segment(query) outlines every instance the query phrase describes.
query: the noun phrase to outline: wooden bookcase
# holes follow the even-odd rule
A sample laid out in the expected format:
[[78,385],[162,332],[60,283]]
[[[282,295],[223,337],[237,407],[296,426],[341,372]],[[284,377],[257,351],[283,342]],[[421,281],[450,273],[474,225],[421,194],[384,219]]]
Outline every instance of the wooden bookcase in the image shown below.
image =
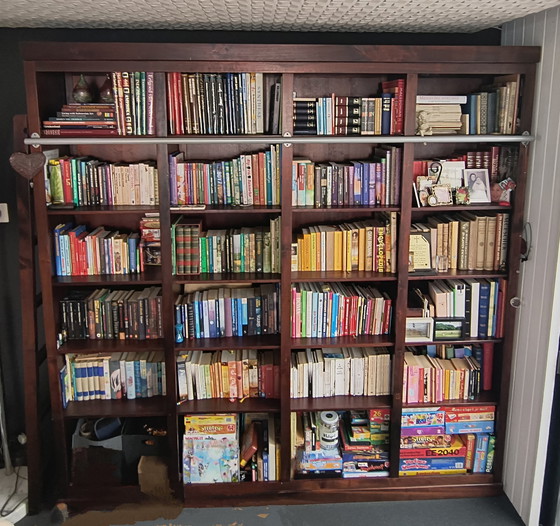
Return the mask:
[[[435,487],[440,497],[497,495],[501,491],[514,327],[508,320],[502,339],[495,340],[494,389],[471,401],[453,401],[454,405],[490,404],[496,406],[496,453],[493,473],[412,477],[398,477],[398,463],[405,341],[404,336],[408,288],[419,280],[453,278],[508,278],[505,320],[516,319],[511,301],[516,295],[522,238],[523,208],[530,136],[469,135],[416,137],[415,103],[417,94],[465,94],[491,84],[494,76],[520,74],[522,81],[518,131],[530,134],[535,71],[541,50],[533,47],[477,47],[155,44],[111,43],[27,43],[23,45],[28,122],[26,143],[33,152],[59,147],[61,155],[85,155],[112,162],[155,161],[159,175],[160,207],[79,207],[68,210],[47,209],[42,171],[33,180],[35,231],[39,245],[39,273],[41,281],[51,397],[61,498],[71,501],[114,502],[139,498],[138,486],[81,487],[71,481],[71,436],[80,417],[160,417],[167,422],[169,454],[167,458],[171,484],[188,506],[242,505],[273,503],[305,503],[343,500],[372,500],[431,498]],[[412,207],[413,160],[448,155],[462,147],[517,143],[520,157],[510,212],[510,232],[507,272],[452,271],[434,276],[415,277],[408,273],[408,244],[410,224],[425,216],[464,210],[458,206],[416,209]],[[265,224],[270,218],[281,217],[281,273],[263,276],[249,274],[172,276],[170,226],[179,213],[170,210],[168,153],[183,150],[186,160],[230,159],[239,154],[257,151],[274,144],[281,148],[281,197],[279,206],[223,207],[179,212],[189,217],[203,218],[206,228]],[[281,82],[281,133],[277,135],[170,135],[166,99],[166,72],[218,73],[259,72],[270,82]],[[280,424],[281,468],[278,481],[181,485],[181,415],[216,412],[266,412],[278,415]],[[291,473],[290,412],[391,407],[390,447],[391,467],[388,478],[294,480]],[[102,78],[112,71],[154,71],[155,134],[151,137],[123,136],[104,138],[43,137],[41,133],[42,122],[61,108],[81,73]],[[199,285],[276,283],[280,288],[279,307],[281,334],[255,337],[191,340],[175,345],[173,312],[177,285],[192,282]],[[162,264],[135,276],[52,277],[52,230],[56,224],[71,220],[91,226],[107,225],[137,231],[139,219],[148,211],[160,212],[162,236]],[[317,209],[293,207],[291,197],[292,159],[306,158],[319,162],[367,159],[381,143],[402,147],[400,201],[396,206]],[[342,222],[374,217],[381,211],[398,212],[398,254],[395,274],[329,272],[309,273],[290,272],[292,234],[305,225]],[[389,289],[393,302],[392,330],[389,336],[327,339],[291,339],[291,284],[305,281],[372,283]],[[60,297],[77,287],[131,287],[162,286],[163,339],[133,342],[116,340],[70,341],[57,348]],[[177,405],[176,355],[183,349],[210,350],[252,348],[273,350],[280,365],[280,399],[258,398],[232,402],[222,399],[198,400]],[[290,358],[295,349],[348,346],[388,346],[392,355],[392,396],[290,399]],[[63,409],[59,373],[66,353],[143,351],[162,350],[165,356],[167,396],[148,399],[72,402]],[[292,97],[315,97],[336,94],[369,97],[383,81],[402,78],[406,83],[403,136],[293,136]],[[495,212],[504,208],[491,205],[469,205],[469,211]]]

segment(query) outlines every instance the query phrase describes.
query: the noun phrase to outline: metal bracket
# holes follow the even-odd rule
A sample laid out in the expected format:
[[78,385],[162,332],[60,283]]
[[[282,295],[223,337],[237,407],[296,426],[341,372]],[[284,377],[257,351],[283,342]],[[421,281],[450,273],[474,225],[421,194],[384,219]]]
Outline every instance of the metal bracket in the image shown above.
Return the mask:
[[[31,134],[31,138],[34,139],[39,139],[40,137],[41,136],[37,133],[35,132]],[[41,146],[38,144],[32,144],[32,147],[34,148],[38,148]]]
[[[520,143],[526,148],[528,147],[529,143],[529,141],[524,141]],[[520,135],[525,136],[530,136],[530,133],[527,131],[525,131]]]

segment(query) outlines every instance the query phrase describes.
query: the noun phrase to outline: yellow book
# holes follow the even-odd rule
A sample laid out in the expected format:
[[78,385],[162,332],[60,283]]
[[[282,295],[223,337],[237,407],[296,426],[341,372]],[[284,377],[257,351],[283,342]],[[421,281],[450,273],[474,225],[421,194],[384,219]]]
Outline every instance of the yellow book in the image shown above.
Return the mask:
[[358,225],[358,271],[366,271],[366,227],[363,223],[359,223]]
[[343,238],[344,234],[340,228],[334,232],[334,271],[343,271],[343,254],[344,242]]

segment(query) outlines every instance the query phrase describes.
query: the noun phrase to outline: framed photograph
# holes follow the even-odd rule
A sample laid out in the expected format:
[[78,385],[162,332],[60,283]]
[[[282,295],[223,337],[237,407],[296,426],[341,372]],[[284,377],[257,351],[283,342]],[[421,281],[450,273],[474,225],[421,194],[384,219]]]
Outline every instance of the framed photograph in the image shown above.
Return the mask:
[[411,318],[406,318],[405,342],[429,342],[433,341],[433,329],[434,319],[430,317],[415,317]]
[[490,185],[488,171],[487,169],[466,169],[463,171],[464,177],[464,185],[468,187],[469,199],[470,203],[491,203]]
[[434,341],[443,340],[455,340],[462,339],[463,335],[464,318],[436,318],[434,321],[434,328],[433,339]]

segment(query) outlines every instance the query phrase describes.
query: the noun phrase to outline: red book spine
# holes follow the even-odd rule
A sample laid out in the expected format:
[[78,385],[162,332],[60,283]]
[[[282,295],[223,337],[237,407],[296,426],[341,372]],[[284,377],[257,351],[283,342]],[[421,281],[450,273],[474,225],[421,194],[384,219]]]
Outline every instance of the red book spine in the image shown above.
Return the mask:
[[76,137],[103,137],[110,136],[119,135],[118,129],[97,129],[93,128],[91,129],[42,129],[42,135],[46,137],[51,136]]
[[174,72],[173,75],[174,75],[175,97],[176,97],[175,104],[176,116],[175,114],[176,123],[176,127],[177,133],[181,134],[185,133],[184,123],[183,100],[183,93],[181,79],[181,74],[178,72]]
[[482,366],[482,376],[483,390],[492,390],[493,363],[494,345],[492,342],[486,342],[482,344],[483,357],[482,358],[483,361]]

